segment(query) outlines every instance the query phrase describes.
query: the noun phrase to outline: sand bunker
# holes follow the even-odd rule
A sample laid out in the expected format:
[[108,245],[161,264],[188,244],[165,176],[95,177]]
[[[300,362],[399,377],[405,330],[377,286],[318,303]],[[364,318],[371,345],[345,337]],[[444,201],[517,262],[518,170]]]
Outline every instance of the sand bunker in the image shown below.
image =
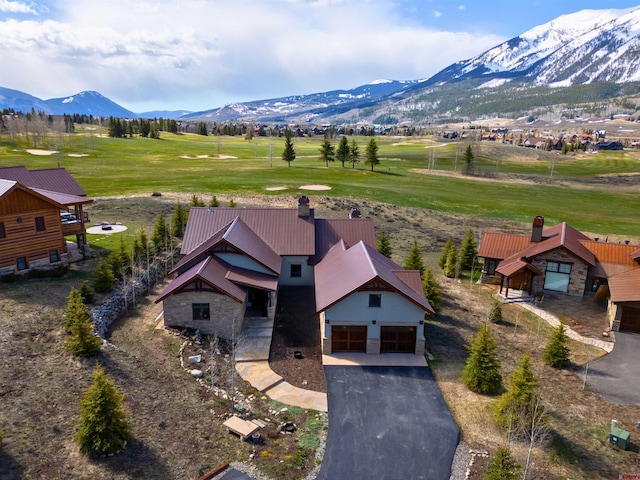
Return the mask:
[[52,155],[60,152],[56,151],[49,150],[33,149],[27,149],[26,152],[31,153],[29,154],[44,156]]
[[120,224],[103,224],[101,225],[93,226],[86,229],[86,232],[90,234],[107,234],[107,235],[115,233],[119,233],[127,230],[127,226]]
[[196,159],[209,158],[209,155],[181,155],[180,158],[189,159]]
[[85,157],[90,155],[83,153],[82,153],[71,153],[67,155],[70,157]]
[[287,190],[288,187],[282,186],[274,186],[270,187],[266,187],[265,190],[270,191],[276,191]]
[[181,155],[180,158],[187,159],[203,159],[208,158],[227,159],[234,159],[238,158],[236,156],[228,155],[192,155],[184,154],[186,155]]
[[316,190],[320,191],[325,190],[331,190],[331,187],[330,187],[326,185],[304,185],[299,187],[299,189],[306,190]]

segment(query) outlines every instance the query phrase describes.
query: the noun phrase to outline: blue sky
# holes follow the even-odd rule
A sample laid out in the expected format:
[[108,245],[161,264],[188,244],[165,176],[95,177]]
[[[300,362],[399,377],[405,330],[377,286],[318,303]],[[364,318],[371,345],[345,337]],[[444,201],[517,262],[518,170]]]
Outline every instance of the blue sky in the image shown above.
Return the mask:
[[41,98],[65,97],[86,90],[96,90],[130,110],[175,109],[204,110],[229,103],[355,87],[379,79],[425,79],[454,62],[470,58],[508,39],[559,16],[583,9],[625,9],[640,6],[640,0],[561,0],[530,0],[524,3],[501,0],[76,0],[32,1],[28,0],[0,0],[0,86],[21,90]]

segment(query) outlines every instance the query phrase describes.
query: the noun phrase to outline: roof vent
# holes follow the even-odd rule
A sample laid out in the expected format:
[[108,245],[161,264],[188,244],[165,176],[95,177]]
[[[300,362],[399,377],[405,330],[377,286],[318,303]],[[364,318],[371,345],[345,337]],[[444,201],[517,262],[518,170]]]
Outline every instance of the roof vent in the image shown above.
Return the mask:
[[531,242],[537,243],[542,241],[542,233],[544,226],[544,217],[540,216],[536,216],[533,221],[532,231],[531,238]]
[[350,219],[356,219],[361,218],[361,213],[359,209],[354,207],[350,209],[349,216]]
[[310,216],[309,199],[307,196],[301,196],[298,201],[298,216],[300,217],[304,217],[306,218]]

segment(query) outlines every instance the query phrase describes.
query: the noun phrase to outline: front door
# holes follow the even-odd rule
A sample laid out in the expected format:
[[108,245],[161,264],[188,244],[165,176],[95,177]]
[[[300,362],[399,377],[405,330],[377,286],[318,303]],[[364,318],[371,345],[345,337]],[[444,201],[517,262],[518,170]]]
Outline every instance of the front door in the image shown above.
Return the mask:
[[367,326],[345,325],[333,325],[331,330],[332,346],[332,353],[341,352],[366,352]]

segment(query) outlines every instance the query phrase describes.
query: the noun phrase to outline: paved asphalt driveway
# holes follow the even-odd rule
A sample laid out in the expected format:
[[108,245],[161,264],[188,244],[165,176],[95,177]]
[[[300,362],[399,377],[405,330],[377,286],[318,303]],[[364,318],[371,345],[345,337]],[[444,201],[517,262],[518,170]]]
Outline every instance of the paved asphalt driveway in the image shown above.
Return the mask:
[[610,402],[615,404],[632,405],[640,405],[640,334],[622,333],[616,332],[614,348],[612,352],[594,362],[589,366],[587,383],[591,386]]
[[317,480],[366,480],[377,479],[398,480],[403,479],[448,480],[454,455],[459,439],[459,432],[445,403],[430,369],[426,367],[325,366],[328,394],[329,416],[329,429],[325,454]]

